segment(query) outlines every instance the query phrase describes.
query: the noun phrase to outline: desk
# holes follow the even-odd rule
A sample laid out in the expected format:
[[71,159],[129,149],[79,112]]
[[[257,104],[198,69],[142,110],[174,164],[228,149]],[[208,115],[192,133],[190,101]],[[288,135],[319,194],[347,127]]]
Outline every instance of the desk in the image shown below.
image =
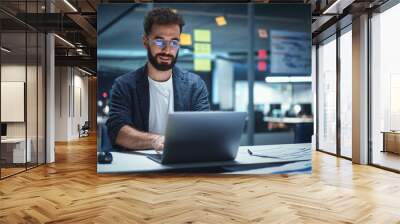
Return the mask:
[[[1,155],[3,160],[4,158],[6,163],[21,163],[30,162],[31,160],[31,139],[27,137],[27,141],[25,141],[25,138],[8,138],[4,139],[1,139],[1,145],[2,149]],[[25,152],[25,148],[26,142],[28,143]]]
[[279,118],[275,117],[264,117],[264,122],[269,122],[268,129],[272,130],[277,127],[280,128],[285,127],[289,128],[293,130],[295,134],[294,143],[298,143],[311,142],[311,138],[313,133],[314,126],[313,128],[313,118],[307,117],[283,117]]
[[400,131],[384,131],[380,133],[383,133],[383,152],[390,152],[398,154],[400,154]]
[[303,123],[313,123],[313,118],[309,118],[291,117],[271,117],[265,116],[264,119],[265,122],[269,122],[286,123],[290,124]]
[[[244,173],[249,174],[263,174],[301,172],[311,171],[311,144],[288,144],[286,145],[247,146],[240,147],[235,161],[215,162],[188,164],[184,164],[162,165],[146,158],[146,153],[156,153],[152,150],[147,151],[125,152],[112,152],[113,156],[113,160],[112,164],[97,164],[97,173],[147,173],[177,171],[183,172],[192,171],[200,171],[205,168],[208,173],[215,169],[217,173],[238,174]],[[259,154],[271,156],[280,158],[263,158],[249,155],[246,149],[250,149],[255,154]]]

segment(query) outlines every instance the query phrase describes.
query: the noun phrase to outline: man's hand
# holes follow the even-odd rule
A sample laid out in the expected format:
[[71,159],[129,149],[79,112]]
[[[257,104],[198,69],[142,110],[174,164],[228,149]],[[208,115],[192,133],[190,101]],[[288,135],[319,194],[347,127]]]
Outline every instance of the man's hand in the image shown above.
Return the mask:
[[164,136],[158,135],[153,139],[152,144],[152,148],[154,148],[155,149],[157,153],[159,153],[163,150],[164,146],[164,140],[165,140]]
[[117,136],[116,140],[116,144],[121,146],[127,149],[134,150],[151,149],[149,148],[155,149],[158,153],[162,151],[164,147],[164,136],[152,133],[144,132],[139,131],[128,125],[124,125],[120,130]]

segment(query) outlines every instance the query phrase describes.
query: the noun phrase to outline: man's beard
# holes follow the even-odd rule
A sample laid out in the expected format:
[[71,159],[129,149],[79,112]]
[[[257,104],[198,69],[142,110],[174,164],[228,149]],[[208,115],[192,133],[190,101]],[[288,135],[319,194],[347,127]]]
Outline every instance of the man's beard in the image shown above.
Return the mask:
[[[160,71],[167,71],[171,69],[175,64],[178,56],[179,50],[178,51],[175,58],[173,55],[162,53],[156,54],[154,57],[150,50],[150,48],[147,48],[147,54],[149,62],[151,63],[153,67]],[[157,61],[157,57],[159,56],[169,57],[172,59],[170,64],[166,63],[160,63]]]

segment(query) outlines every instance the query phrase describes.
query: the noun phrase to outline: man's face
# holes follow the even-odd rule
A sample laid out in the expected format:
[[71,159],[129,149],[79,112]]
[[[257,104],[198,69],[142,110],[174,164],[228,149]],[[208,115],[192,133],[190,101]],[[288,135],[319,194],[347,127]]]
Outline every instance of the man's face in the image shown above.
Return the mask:
[[151,32],[148,36],[143,36],[144,45],[147,49],[148,60],[157,70],[161,71],[165,71],[169,70],[173,67],[176,62],[178,56],[179,48],[180,29],[179,25],[163,25],[153,24]]

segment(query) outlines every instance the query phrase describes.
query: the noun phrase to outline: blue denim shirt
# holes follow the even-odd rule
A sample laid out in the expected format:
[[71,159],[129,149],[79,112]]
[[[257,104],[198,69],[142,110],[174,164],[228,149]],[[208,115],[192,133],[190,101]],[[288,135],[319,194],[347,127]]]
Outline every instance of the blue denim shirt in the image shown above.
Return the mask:
[[[111,144],[115,146],[115,142],[119,131],[124,125],[128,125],[140,131],[148,132],[149,126],[149,106],[150,108],[149,85],[147,75],[147,66],[145,65],[137,70],[118,77],[115,81],[112,87],[111,93],[109,117],[106,123]],[[174,111],[206,111],[210,110],[210,106],[208,98],[208,92],[204,81],[197,75],[186,71],[182,71],[175,66],[172,70],[174,98]]]

